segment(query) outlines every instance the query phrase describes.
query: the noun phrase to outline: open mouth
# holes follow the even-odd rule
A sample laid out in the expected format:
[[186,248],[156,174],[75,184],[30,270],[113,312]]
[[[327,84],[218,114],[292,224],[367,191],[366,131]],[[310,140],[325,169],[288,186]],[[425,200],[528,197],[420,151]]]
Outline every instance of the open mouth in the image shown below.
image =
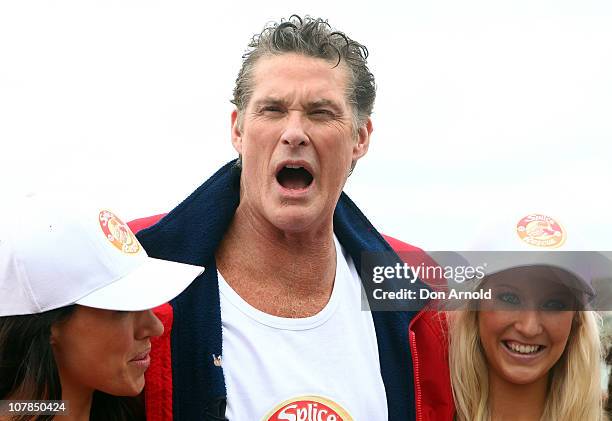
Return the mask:
[[276,179],[281,186],[287,189],[294,190],[300,190],[308,188],[313,183],[313,176],[307,169],[300,165],[288,164],[280,169],[276,175]]
[[542,351],[546,346],[540,345],[533,345],[523,344],[513,341],[502,341],[503,344],[510,352],[522,355],[534,355]]

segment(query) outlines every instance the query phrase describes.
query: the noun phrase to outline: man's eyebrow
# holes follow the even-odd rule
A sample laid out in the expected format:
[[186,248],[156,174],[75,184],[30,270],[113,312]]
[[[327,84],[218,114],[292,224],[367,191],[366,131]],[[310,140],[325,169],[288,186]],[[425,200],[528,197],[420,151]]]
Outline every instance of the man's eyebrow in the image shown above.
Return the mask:
[[[336,112],[341,112],[342,108],[340,104],[332,100],[326,99],[318,99],[305,104],[305,108],[308,110],[314,109],[320,107],[328,107],[332,108]],[[285,100],[273,97],[266,97],[254,101],[254,107],[257,109],[263,106],[286,106],[286,102]]]
[[343,111],[343,107],[335,101],[327,99],[320,99],[308,103],[306,104],[306,108],[310,110],[315,109],[321,107],[328,107],[332,109],[335,113],[340,113]]
[[306,105],[310,108],[314,108],[324,106],[330,106],[335,108],[339,108],[339,105],[335,102],[331,100],[327,99],[320,99],[318,100],[307,103],[309,104]]
[[267,97],[258,100],[254,102],[255,109],[265,105],[284,105],[284,101],[277,98]]

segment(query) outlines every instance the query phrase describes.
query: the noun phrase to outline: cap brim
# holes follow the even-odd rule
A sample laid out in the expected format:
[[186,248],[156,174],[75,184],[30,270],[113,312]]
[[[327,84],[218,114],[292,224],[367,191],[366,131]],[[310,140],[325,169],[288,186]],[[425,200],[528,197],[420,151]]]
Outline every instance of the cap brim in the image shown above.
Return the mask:
[[595,296],[595,292],[591,285],[592,279],[597,272],[603,270],[609,270],[609,262],[598,260],[598,253],[588,252],[571,252],[567,251],[559,252],[539,252],[508,252],[504,253],[496,252],[494,256],[499,258],[497,259],[491,258],[486,271],[487,276],[514,269],[532,267],[547,267],[552,269],[557,279],[567,286],[573,289],[584,293],[591,297]]
[[[477,268],[476,273],[481,273],[481,276],[475,276],[471,279],[465,275],[465,270],[459,272],[461,279],[453,279],[453,271],[447,279],[455,289],[466,280],[479,281],[484,277],[489,277],[508,270],[533,267],[546,267],[550,269],[556,280],[570,288],[573,293],[582,299],[584,294],[585,298],[590,301],[601,292],[602,286],[607,291],[612,292],[612,253],[597,251],[561,251],[557,250],[545,251],[536,251],[490,250],[484,251],[433,252],[430,256],[443,268],[449,267],[458,269],[468,267]],[[594,288],[594,282],[598,282],[600,289]]]
[[203,267],[168,261],[148,257],[145,262],[125,276],[114,282],[93,292],[77,301],[76,304],[102,309],[124,311],[140,311],[154,308],[171,300],[178,295],[190,285],[192,281],[205,271]]

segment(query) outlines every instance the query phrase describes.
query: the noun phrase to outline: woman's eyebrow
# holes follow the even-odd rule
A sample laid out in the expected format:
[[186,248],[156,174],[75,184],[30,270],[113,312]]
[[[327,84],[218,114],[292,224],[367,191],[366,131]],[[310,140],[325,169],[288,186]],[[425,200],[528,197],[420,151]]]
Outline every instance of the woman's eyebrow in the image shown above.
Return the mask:
[[514,290],[520,292],[521,290],[522,289],[518,288],[515,286],[503,283],[501,284],[494,284],[490,286],[493,288],[500,288],[500,287]]

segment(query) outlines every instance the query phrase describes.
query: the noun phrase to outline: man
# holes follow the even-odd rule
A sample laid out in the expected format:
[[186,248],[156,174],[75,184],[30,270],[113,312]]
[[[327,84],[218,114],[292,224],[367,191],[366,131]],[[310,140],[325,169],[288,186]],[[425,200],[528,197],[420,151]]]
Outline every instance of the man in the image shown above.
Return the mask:
[[[450,419],[453,414],[440,320],[426,312],[373,312],[361,311],[360,261],[363,252],[390,252],[390,246],[341,190],[358,161],[368,152],[372,130],[371,114],[375,96],[374,78],[366,65],[367,49],[341,32],[334,32],[324,20],[294,17],[269,27],[253,39],[240,71],[234,92],[231,137],[239,161],[227,164],[157,224],[139,232],[138,237],[151,256],[206,266],[206,271],[186,292],[159,311],[171,329],[154,361],[147,380],[148,419],[194,420],[198,419],[267,420],[373,420]],[[132,223],[136,229],[153,222],[149,219]],[[171,403],[160,390],[172,390]],[[400,248],[408,245],[392,240]]]

